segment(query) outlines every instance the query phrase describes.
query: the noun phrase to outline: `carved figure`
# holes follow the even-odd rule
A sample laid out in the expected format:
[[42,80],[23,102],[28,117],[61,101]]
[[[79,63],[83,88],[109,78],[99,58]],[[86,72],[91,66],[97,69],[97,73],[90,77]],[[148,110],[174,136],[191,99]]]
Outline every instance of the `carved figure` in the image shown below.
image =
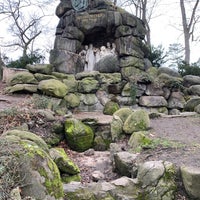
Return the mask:
[[110,42],[107,42],[106,46],[108,47],[106,49],[106,53],[107,55],[111,54],[111,46]]
[[99,48],[95,48],[94,53],[95,51],[95,63],[96,63],[101,59],[100,50]]
[[86,55],[86,61],[87,65],[88,65],[86,70],[84,71],[92,71],[94,69],[95,61],[95,57],[93,47],[92,43],[91,45],[90,43],[89,48]]
[[117,55],[116,48],[116,47],[115,43],[112,43],[112,47],[111,52],[113,55]]
[[105,55],[106,57],[106,48],[107,47],[103,46],[99,49],[101,50],[100,53],[100,58],[104,57]]

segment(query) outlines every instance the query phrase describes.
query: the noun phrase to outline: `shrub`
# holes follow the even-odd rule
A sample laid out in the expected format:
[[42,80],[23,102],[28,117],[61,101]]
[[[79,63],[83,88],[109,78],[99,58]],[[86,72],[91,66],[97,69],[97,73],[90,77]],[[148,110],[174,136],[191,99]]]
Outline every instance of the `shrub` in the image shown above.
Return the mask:
[[12,61],[7,65],[7,67],[12,68],[25,68],[27,64],[29,64],[40,63],[44,61],[45,57],[41,55],[38,51],[37,49],[36,51],[35,51],[32,53],[25,56],[20,57],[18,60]]
[[200,63],[198,62],[190,64],[192,65],[185,63],[183,60],[178,66],[178,71],[182,76],[189,75],[193,75],[200,76]]

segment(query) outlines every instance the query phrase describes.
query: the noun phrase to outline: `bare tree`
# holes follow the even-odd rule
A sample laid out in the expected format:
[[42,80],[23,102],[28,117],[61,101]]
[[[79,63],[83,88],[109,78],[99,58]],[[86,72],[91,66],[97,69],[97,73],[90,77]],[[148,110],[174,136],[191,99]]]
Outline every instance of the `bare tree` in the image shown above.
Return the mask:
[[[184,35],[185,53],[185,60],[186,64],[190,64],[190,41],[191,39],[194,40],[194,34],[195,28],[197,23],[200,22],[200,15],[197,14],[197,12],[199,5],[199,0],[188,1],[180,0],[180,4],[182,20],[183,31]],[[186,10],[186,1],[189,6],[190,6],[190,10],[188,12],[188,7]],[[189,12],[191,12],[190,17],[187,16],[187,13],[189,16]]]
[[47,16],[44,11],[43,7],[47,6],[48,1],[44,1],[42,2],[38,0],[30,1],[32,0],[3,0],[3,2],[0,2],[0,12],[1,16],[3,16],[2,20],[8,20],[9,26],[8,30],[12,34],[13,40],[6,44],[4,44],[4,47],[15,47],[16,49],[20,48],[23,52],[22,55],[23,57],[27,56],[28,52],[31,53],[34,51],[33,46],[34,48],[34,43],[36,39],[42,32],[43,28],[41,22],[41,20]]

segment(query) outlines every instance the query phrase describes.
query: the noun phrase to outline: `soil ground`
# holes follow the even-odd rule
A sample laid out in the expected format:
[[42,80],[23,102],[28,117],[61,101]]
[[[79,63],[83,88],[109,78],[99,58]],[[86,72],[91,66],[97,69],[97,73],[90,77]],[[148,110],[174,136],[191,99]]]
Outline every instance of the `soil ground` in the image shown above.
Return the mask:
[[[177,167],[182,166],[191,166],[200,167],[200,116],[196,115],[195,116],[179,117],[162,117],[154,119],[151,119],[151,127],[150,132],[151,137],[160,141],[162,145],[157,145],[156,148],[148,148],[142,151],[138,159],[141,162],[149,160],[162,160],[169,161],[175,164]],[[106,178],[108,181],[118,176],[114,173],[113,173],[111,168],[107,166],[110,164],[104,159],[109,156],[108,152],[100,153],[102,152],[96,152],[91,156],[87,156],[82,153],[77,153],[70,150],[66,147],[66,144],[60,144],[67,148],[68,152],[73,160],[78,164],[81,170],[81,174],[83,178],[83,182],[90,182],[91,180],[90,176],[93,171],[98,169],[94,163],[104,162],[104,167],[108,167],[104,173],[109,174]],[[25,94],[5,95],[3,91],[6,85],[0,82],[0,111],[9,108],[19,106],[26,105],[26,101],[30,101],[31,95]],[[112,120],[110,116],[100,115],[97,116],[94,112],[93,115],[104,122]],[[184,200],[188,199],[182,189],[177,195],[177,200]],[[80,112],[77,117],[82,118]]]

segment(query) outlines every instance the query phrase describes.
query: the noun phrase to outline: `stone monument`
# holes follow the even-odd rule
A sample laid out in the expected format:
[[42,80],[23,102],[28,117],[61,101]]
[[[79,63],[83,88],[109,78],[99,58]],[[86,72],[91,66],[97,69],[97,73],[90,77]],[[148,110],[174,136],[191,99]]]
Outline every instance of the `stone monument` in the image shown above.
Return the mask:
[[[140,19],[121,9],[115,6],[109,0],[61,0],[56,10],[56,14],[60,19],[56,29],[56,35],[54,47],[50,54],[50,63],[54,66],[55,71],[70,74],[75,74],[79,72],[96,70],[102,72],[110,73],[122,71],[123,68],[138,65],[137,67],[143,70],[145,67],[144,61],[143,40],[145,36],[145,29],[144,24]],[[105,64],[102,67],[101,63]],[[84,47],[90,47],[87,49]]]

